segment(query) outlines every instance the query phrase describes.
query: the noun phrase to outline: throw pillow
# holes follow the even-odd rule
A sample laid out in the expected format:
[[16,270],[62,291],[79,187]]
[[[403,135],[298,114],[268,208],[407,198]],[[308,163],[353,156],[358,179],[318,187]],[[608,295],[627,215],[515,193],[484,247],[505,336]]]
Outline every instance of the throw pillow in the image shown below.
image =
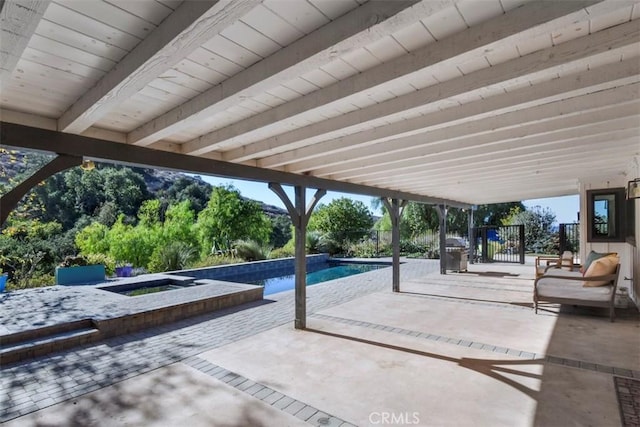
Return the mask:
[[612,253],[599,253],[592,250],[587,256],[585,261],[581,267],[580,272],[584,275],[586,271],[587,271],[591,264],[591,263],[600,258],[605,257],[611,255],[616,255],[618,254],[614,252]]
[[[619,263],[619,258],[616,254],[599,258],[592,262],[584,275],[585,278],[609,275],[615,273],[616,268]],[[610,282],[605,280],[603,281],[583,281],[583,287],[594,287],[607,285]]]

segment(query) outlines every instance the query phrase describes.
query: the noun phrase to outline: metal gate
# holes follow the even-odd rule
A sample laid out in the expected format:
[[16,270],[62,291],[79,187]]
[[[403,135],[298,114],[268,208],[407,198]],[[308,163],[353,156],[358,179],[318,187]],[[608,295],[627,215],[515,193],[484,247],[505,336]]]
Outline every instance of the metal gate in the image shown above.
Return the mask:
[[561,254],[566,251],[571,251],[574,255],[574,264],[579,262],[580,243],[579,224],[577,223],[563,223],[559,225],[559,253]]
[[471,249],[472,253],[470,255],[471,261],[477,263],[489,263],[493,262],[516,263],[525,264],[524,225],[511,225],[509,226],[492,226],[474,227],[472,230]]

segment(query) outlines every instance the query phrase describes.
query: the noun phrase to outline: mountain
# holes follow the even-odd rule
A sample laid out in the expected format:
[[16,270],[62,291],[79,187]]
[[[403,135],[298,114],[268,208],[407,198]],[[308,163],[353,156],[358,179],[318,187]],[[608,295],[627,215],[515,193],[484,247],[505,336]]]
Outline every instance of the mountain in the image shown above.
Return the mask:
[[[166,191],[179,179],[187,179],[198,185],[206,186],[210,190],[212,185],[203,180],[200,176],[194,176],[185,174],[180,172],[142,168],[134,168],[134,170],[142,175],[147,185],[148,191],[153,194],[162,191]],[[271,205],[266,204],[261,201],[252,199],[242,196],[243,199],[253,201],[259,204],[262,210],[267,216],[272,217],[283,215],[288,216],[288,212],[284,209]]]
[[[143,178],[148,193],[153,197],[161,193],[168,193],[177,181],[183,181],[183,186],[194,184],[205,189],[207,194],[211,191],[212,186],[200,177],[189,175],[179,172],[139,167],[116,166],[109,164],[98,164],[98,169],[115,168],[129,169],[138,174]],[[8,184],[12,180],[21,181],[40,167],[52,159],[53,155],[39,153],[0,149],[0,194],[3,186]],[[276,206],[266,204],[261,201],[254,200],[258,203],[265,214],[270,217],[284,215],[288,216],[288,212]],[[248,198],[242,197],[246,200],[252,200]]]

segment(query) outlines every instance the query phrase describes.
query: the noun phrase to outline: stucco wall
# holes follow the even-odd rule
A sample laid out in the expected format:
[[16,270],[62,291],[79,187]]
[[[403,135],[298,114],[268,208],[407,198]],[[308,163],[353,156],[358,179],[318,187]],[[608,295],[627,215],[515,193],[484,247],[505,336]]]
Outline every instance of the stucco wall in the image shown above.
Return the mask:
[[640,306],[640,252],[637,246],[640,242],[640,199],[636,199],[635,233],[637,245],[635,247],[627,243],[612,242],[608,243],[598,243],[587,242],[587,201],[586,194],[587,190],[626,187],[628,181],[640,176],[639,158],[631,161],[627,169],[618,175],[580,181],[580,216],[581,250],[580,257],[584,260],[587,253],[593,250],[599,252],[618,252],[621,262],[621,269],[618,287],[627,287],[631,298],[637,306]]

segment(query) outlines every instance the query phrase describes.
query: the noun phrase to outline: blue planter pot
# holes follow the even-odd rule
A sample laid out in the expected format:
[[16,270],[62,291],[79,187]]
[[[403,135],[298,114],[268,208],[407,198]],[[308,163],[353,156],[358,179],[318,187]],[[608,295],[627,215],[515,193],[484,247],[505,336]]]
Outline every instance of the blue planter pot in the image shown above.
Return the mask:
[[94,282],[105,281],[105,269],[104,265],[97,264],[99,265],[78,266],[70,267],[56,267],[55,273],[56,285],[65,285],[86,284]]
[[115,268],[116,276],[119,277],[131,277],[132,275],[133,267],[129,265],[125,266]]

